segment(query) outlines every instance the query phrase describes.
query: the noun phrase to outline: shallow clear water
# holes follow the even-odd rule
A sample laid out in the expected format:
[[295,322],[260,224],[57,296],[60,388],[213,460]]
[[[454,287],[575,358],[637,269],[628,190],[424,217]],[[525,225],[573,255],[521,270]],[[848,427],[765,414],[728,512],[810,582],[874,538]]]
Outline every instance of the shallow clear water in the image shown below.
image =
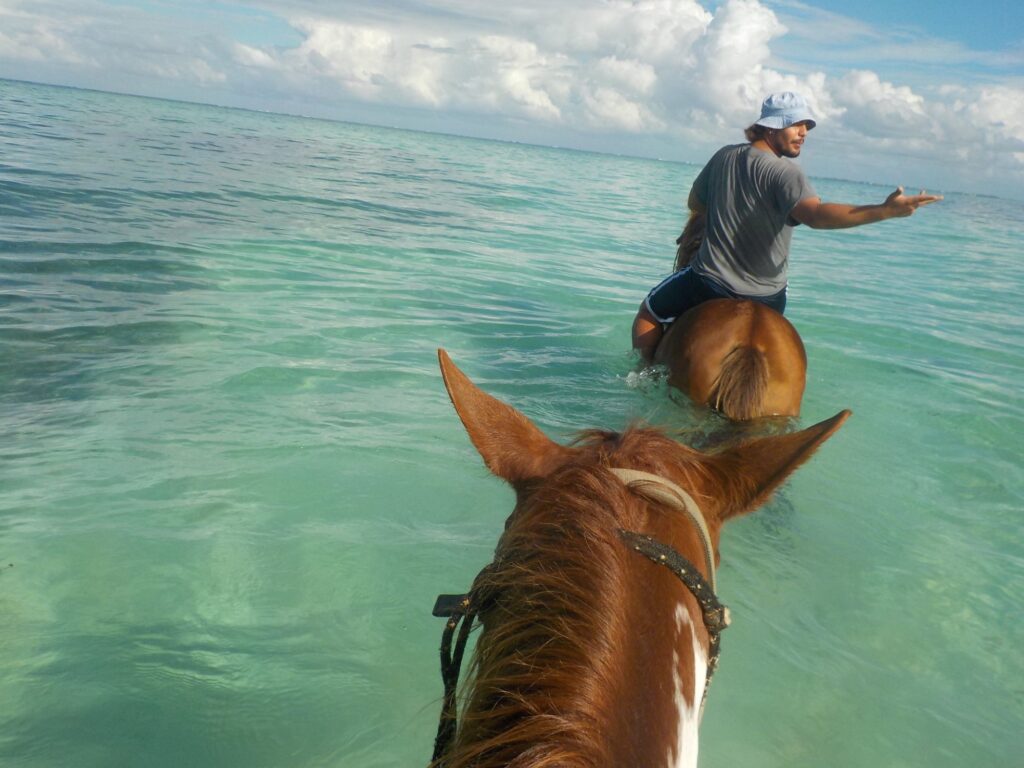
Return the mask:
[[[461,591],[489,557],[512,502],[512,492],[486,473],[447,402],[434,351],[442,345],[479,384],[518,407],[558,440],[591,425],[619,428],[638,418],[675,428],[714,426],[714,419],[672,398],[657,380],[635,381],[627,331],[639,299],[668,270],[694,166],[463,139],[0,81],[0,592],[0,764],[16,766],[407,766],[427,763],[442,691],[435,657],[442,625],[429,614],[436,593]],[[1024,743],[1024,600],[1021,596],[1024,478],[1024,320],[1022,316],[1024,205],[1003,200],[953,194],[911,219],[843,232],[797,232],[788,315],[805,337],[810,369],[804,424],[850,406],[856,415],[765,509],[734,524],[724,535],[720,591],[734,616],[702,728],[701,766],[1016,766]],[[825,198],[879,202],[888,189],[816,179]]]

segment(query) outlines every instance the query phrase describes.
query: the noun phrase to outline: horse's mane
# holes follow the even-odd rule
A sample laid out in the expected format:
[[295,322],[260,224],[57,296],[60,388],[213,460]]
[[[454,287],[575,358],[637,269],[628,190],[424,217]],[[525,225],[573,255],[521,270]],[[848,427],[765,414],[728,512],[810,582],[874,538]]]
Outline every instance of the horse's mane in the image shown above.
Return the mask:
[[[698,455],[654,429],[633,428],[623,433],[593,431],[580,434],[580,456],[545,479],[516,509],[497,548],[495,562],[475,584],[484,632],[479,636],[464,694],[458,737],[444,765],[453,768],[504,766],[528,768],[609,765],[609,756],[602,753],[602,726],[612,721],[616,646],[629,630],[622,617],[627,559],[637,557],[617,537],[618,528],[635,529],[643,525],[644,506],[610,472],[594,472],[594,466],[615,466],[617,456],[629,456],[629,466],[663,474],[669,456],[677,468],[681,458]],[[694,460],[693,471],[702,471]]]

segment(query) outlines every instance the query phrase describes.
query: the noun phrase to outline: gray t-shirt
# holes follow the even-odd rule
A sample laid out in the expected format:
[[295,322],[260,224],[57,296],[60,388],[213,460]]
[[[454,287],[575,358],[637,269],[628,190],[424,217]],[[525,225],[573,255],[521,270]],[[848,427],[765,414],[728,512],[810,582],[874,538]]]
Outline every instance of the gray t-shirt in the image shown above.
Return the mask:
[[706,234],[692,265],[694,271],[719,283],[737,294],[751,296],[769,296],[786,288],[788,256],[793,227],[798,224],[789,214],[797,202],[818,195],[800,167],[794,162],[754,148],[749,144],[726,146],[715,154],[700,173],[694,183],[697,196],[707,207]]

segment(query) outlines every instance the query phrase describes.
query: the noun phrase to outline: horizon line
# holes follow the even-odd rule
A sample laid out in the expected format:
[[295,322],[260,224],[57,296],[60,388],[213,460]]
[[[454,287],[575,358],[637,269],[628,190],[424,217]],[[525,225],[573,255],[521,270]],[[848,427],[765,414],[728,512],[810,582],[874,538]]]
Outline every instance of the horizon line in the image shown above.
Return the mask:
[[[696,167],[702,167],[701,163],[637,154],[618,153],[552,144],[539,144],[532,142],[456,133],[440,130],[432,130],[350,120],[299,113],[221,104],[209,101],[200,101],[89,87],[29,80],[0,76],[0,81],[36,86],[57,88],[132,98],[145,99],[259,114],[287,117],[399,131],[537,148],[627,159],[645,160]],[[989,193],[978,193],[953,190],[941,192],[944,195],[953,194],[959,196],[1001,200],[1013,203],[1020,203],[1024,201]],[[888,189],[892,184],[827,176],[812,176],[818,180],[851,184],[858,184]]]

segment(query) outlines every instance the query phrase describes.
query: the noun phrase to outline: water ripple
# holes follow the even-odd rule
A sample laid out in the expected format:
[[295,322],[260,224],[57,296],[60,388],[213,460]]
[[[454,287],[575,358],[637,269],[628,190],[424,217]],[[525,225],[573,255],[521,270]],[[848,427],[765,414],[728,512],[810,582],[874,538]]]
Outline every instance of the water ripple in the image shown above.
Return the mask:
[[[439,627],[428,611],[435,594],[463,590],[490,553],[514,502],[514,492],[488,474],[454,414],[437,371],[436,349],[444,346],[481,386],[522,410],[559,441],[586,427],[618,428],[643,419],[705,443],[722,423],[670,394],[662,378],[635,375],[627,331],[641,296],[671,268],[683,197],[698,169],[692,166],[439,136],[0,81],[0,395],[0,564],[6,640],[0,644],[6,706],[0,708],[0,762],[31,765],[181,765],[392,765],[422,763],[433,736],[440,693],[434,665]],[[766,509],[735,524],[723,539],[723,592],[735,616],[701,741],[708,764],[811,765],[826,753],[836,765],[991,763],[1015,761],[1023,702],[1004,681],[1022,678],[1023,604],[1013,585],[1022,563],[1024,333],[1017,298],[1024,283],[1021,204],[950,193],[942,204],[907,220],[841,232],[799,232],[794,240],[789,316],[805,338],[810,364],[804,424],[851,406],[856,415]],[[874,201],[879,188],[822,179],[818,189],[833,200]],[[868,741],[849,739],[851,721],[873,733]],[[778,684],[801,695],[777,701]]]

